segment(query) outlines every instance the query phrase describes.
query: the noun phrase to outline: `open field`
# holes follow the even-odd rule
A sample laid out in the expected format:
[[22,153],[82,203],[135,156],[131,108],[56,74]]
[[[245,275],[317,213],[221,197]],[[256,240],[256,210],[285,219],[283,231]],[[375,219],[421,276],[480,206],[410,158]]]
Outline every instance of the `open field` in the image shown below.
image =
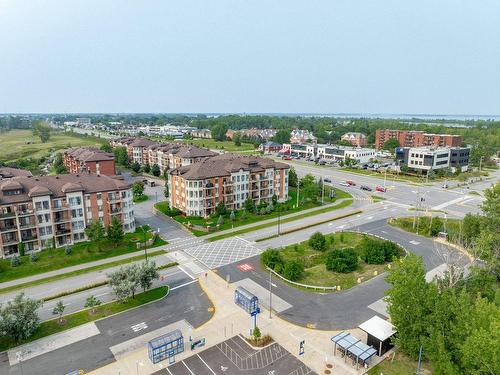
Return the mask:
[[21,342],[15,342],[11,339],[5,336],[0,337],[0,351],[4,351],[16,346],[29,342],[57,333],[115,314],[128,310],[165,297],[168,293],[169,287],[162,286],[142,293],[136,294],[135,298],[122,302],[116,301],[101,305],[95,308],[95,313],[92,313],[90,309],[85,310],[64,316],[62,323],[57,319],[42,322],[39,327],[30,338]]
[[230,141],[216,141],[213,139],[194,139],[192,140],[183,140],[183,142],[195,145],[201,147],[205,147],[211,149],[218,150],[222,150],[230,152],[247,151],[255,150],[253,144],[245,143],[241,143],[241,146],[236,146],[234,142]]
[[[9,259],[4,259],[0,260],[0,282],[8,281],[38,274],[63,268],[116,256],[132,252],[138,251],[136,244],[132,239],[136,237],[140,238],[141,234],[138,232],[126,234],[122,243],[116,244],[107,240],[102,240],[101,249],[94,243],[88,242],[82,242],[72,245],[72,253],[66,256],[64,248],[48,249],[37,253],[39,259],[35,262],[32,262],[29,255],[22,256],[20,265],[16,267],[12,267]],[[160,246],[166,244],[164,240],[158,237],[150,248]]]
[[[39,158],[44,156],[48,156],[51,150],[60,150],[72,147],[85,146],[93,146],[98,147],[106,141],[91,137],[83,137],[73,136],[69,133],[51,131],[50,140],[46,143],[42,143],[39,138],[33,135],[31,130],[24,130],[16,129],[1,134],[0,160],[5,161],[14,161],[18,159],[30,157],[31,158]],[[29,141],[34,143],[30,144],[25,143]]]
[[[391,361],[392,356],[369,370],[368,373],[370,375],[378,375],[382,374],[387,375],[412,375],[416,373],[417,366],[417,362],[404,355],[405,354],[396,353],[394,360]],[[432,368],[430,363],[424,362],[422,365],[420,372],[421,375],[428,375],[432,374]]]

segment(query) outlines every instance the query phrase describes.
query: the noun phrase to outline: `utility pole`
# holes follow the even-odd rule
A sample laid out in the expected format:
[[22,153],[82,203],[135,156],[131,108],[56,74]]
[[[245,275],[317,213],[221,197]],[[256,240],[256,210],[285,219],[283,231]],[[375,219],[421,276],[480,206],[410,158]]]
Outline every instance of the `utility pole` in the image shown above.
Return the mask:
[[297,209],[299,205],[299,201],[300,185],[300,180],[297,176],[297,191],[296,204]]
[[384,191],[386,188],[386,183],[387,171],[387,167],[386,167],[384,175]]
[[479,168],[479,172],[481,172],[482,163],[483,157],[482,155],[480,158]]
[[277,228],[277,233],[279,237],[280,234],[280,215],[281,211],[279,205],[277,209],[278,213]]
[[322,181],[322,188],[321,203],[323,206],[324,202],[324,186],[325,184],[323,180]]
[[272,309],[272,273],[270,267],[269,270],[269,319],[272,319],[271,311]]

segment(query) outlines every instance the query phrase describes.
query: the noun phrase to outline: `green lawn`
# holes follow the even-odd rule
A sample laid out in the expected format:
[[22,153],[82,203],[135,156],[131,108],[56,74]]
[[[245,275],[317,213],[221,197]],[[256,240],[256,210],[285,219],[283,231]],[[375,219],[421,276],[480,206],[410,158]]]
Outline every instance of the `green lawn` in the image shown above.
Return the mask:
[[[42,143],[39,137],[34,137],[31,130],[25,130],[15,129],[1,134],[0,160],[5,161],[14,161],[23,158],[39,158],[43,156],[48,156],[51,150],[59,150],[66,149],[71,147],[88,146],[100,147],[106,140],[93,137],[88,137],[72,136],[71,133],[59,131],[52,131],[48,143]],[[34,142],[31,144],[26,144],[27,141]]]
[[168,294],[168,287],[162,286],[136,295],[134,299],[130,299],[123,303],[117,301],[104,304],[96,308],[96,311],[93,315],[89,309],[64,316],[64,322],[60,323],[57,319],[42,322],[40,326],[32,337],[27,340],[17,343],[4,336],[0,337],[0,352],[4,351],[22,344],[29,342],[57,333],[79,326],[86,323],[128,310],[135,307],[163,298]]
[[[305,272],[301,279],[296,282],[309,285],[331,287],[336,286],[340,286],[342,290],[350,288],[357,285],[358,277],[363,282],[370,279],[375,276],[374,271],[378,274],[384,272],[387,268],[387,264],[368,264],[360,259],[358,267],[355,271],[348,273],[340,273],[327,270],[325,266],[326,254],[328,250],[323,252],[312,249],[306,241],[299,243],[286,246],[280,250],[285,262],[292,260],[299,260],[304,264]],[[325,235],[329,249],[355,248],[365,235],[353,232],[338,232],[331,234]]]
[[[100,251],[96,244],[89,242],[84,242],[78,243],[72,246],[72,254],[66,255],[63,248],[59,248],[50,250],[44,250],[38,253],[38,262],[31,262],[28,255],[21,257],[21,265],[17,267],[11,267],[9,258],[0,260],[0,282],[3,282],[25,277],[43,273],[67,267],[112,257],[137,251],[135,239],[141,239],[141,234],[137,228],[136,233],[130,233],[126,234],[122,243],[117,244],[107,240],[103,240]],[[154,243],[151,247],[155,247],[167,244],[162,238],[157,237]],[[148,234],[149,238],[152,235]]]
[[223,151],[231,152],[246,151],[255,150],[253,144],[246,143],[242,143],[241,146],[236,146],[234,142],[230,141],[216,141],[212,139],[195,139],[191,140],[183,140],[184,143],[192,144],[196,146],[212,149],[225,150]]
[[144,194],[145,195],[135,197],[133,198],[133,202],[135,203],[139,203],[147,201],[149,198],[148,196]]
[[[402,354],[398,353],[395,356],[393,361],[391,361],[392,356],[388,359],[386,359],[382,362],[368,371],[368,375],[378,375],[382,374],[387,375],[412,375],[416,373],[417,365],[417,361],[412,360],[408,357]],[[423,375],[428,375],[432,374],[432,367],[430,363],[424,362],[421,369],[420,374]]]
[[[325,207],[321,209],[314,211],[305,213],[291,217],[279,220],[281,224],[285,223],[299,220],[308,217],[340,209],[348,206],[353,203],[352,199],[348,199],[336,205]],[[251,232],[273,226],[276,226],[278,221],[274,220],[272,222],[254,226],[252,227],[230,232],[216,236],[208,238],[207,240],[211,242],[241,234]],[[329,221],[336,220],[336,218],[334,217],[323,220],[318,223],[314,223],[307,226],[309,227],[317,225]],[[271,236],[270,238],[275,236]]]
[[[229,211],[223,216],[224,222],[217,230],[222,231],[237,227],[254,223],[261,221],[275,218],[297,212],[321,206],[321,202],[306,201],[302,204],[299,203],[299,207],[294,207],[296,202],[297,193],[295,189],[289,190],[289,200],[285,203],[277,204],[274,211],[263,215],[250,212],[246,212],[246,217],[242,219],[242,214],[243,210],[235,211],[235,221],[231,223]],[[205,227],[209,226],[213,228],[217,228],[218,216],[216,214],[207,219],[200,217],[188,217],[181,215],[172,217],[180,223],[185,224],[199,225]],[[325,194],[325,203],[333,203],[340,199],[349,198],[353,198],[350,194],[344,191],[335,188],[336,198],[332,199],[328,199],[328,190]],[[154,205],[159,211],[166,213],[167,206],[166,202],[160,202]],[[199,236],[206,235],[213,232],[208,232],[192,229],[190,229],[194,235]],[[322,213],[320,210],[313,214]],[[329,208],[324,208],[328,211]]]

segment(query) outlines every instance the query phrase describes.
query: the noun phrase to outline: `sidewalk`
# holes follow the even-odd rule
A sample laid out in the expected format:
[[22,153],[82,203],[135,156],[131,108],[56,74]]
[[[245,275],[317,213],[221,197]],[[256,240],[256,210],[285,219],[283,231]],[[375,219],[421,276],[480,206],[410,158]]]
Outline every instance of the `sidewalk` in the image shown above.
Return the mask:
[[[222,231],[215,232],[208,235],[200,236],[199,238],[207,239],[213,237],[215,237],[229,233],[246,229],[265,224],[277,222],[278,218],[276,217],[269,219],[260,221],[236,227]],[[303,214],[320,210],[330,207],[338,205],[347,200],[353,200],[353,198],[342,198],[334,202],[304,210],[281,216],[279,220],[285,220],[292,217],[298,216]]]
[[[257,323],[263,334],[269,334],[281,345],[293,355],[319,374],[323,374],[327,363],[333,365],[333,374],[350,374],[355,375],[364,373],[368,370],[361,368],[357,370],[351,365],[350,361],[344,362],[343,358],[333,356],[333,347],[330,339],[337,331],[320,331],[293,325],[275,316],[269,319],[269,311],[263,308],[258,317]],[[248,336],[252,325],[252,319],[240,308],[233,303],[234,286],[227,283],[210,270],[205,277],[199,279],[200,284],[214,304],[216,311],[212,319],[203,325],[193,330],[189,329],[182,331],[183,335],[186,339],[191,335],[198,338],[204,337],[208,345],[201,350],[203,350],[222,342],[235,335],[240,334]],[[118,373],[123,375],[140,373],[142,375],[152,373],[166,367],[169,363],[166,360],[156,365],[149,361],[145,339],[141,349],[130,352],[122,356],[115,362],[89,373],[91,374],[104,375]],[[191,351],[187,348],[185,352],[175,357],[177,363],[184,359],[200,351]],[[300,340],[305,340],[305,352],[304,356],[298,356],[299,344]],[[349,331],[360,338],[366,338],[359,329]]]

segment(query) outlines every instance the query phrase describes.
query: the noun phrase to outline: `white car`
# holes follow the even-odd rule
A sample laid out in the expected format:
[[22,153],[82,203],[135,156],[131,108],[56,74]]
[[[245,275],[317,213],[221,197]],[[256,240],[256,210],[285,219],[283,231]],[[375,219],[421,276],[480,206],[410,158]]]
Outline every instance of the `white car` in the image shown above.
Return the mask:
[[351,187],[350,186],[348,183],[344,182],[340,182],[339,185],[347,187]]

